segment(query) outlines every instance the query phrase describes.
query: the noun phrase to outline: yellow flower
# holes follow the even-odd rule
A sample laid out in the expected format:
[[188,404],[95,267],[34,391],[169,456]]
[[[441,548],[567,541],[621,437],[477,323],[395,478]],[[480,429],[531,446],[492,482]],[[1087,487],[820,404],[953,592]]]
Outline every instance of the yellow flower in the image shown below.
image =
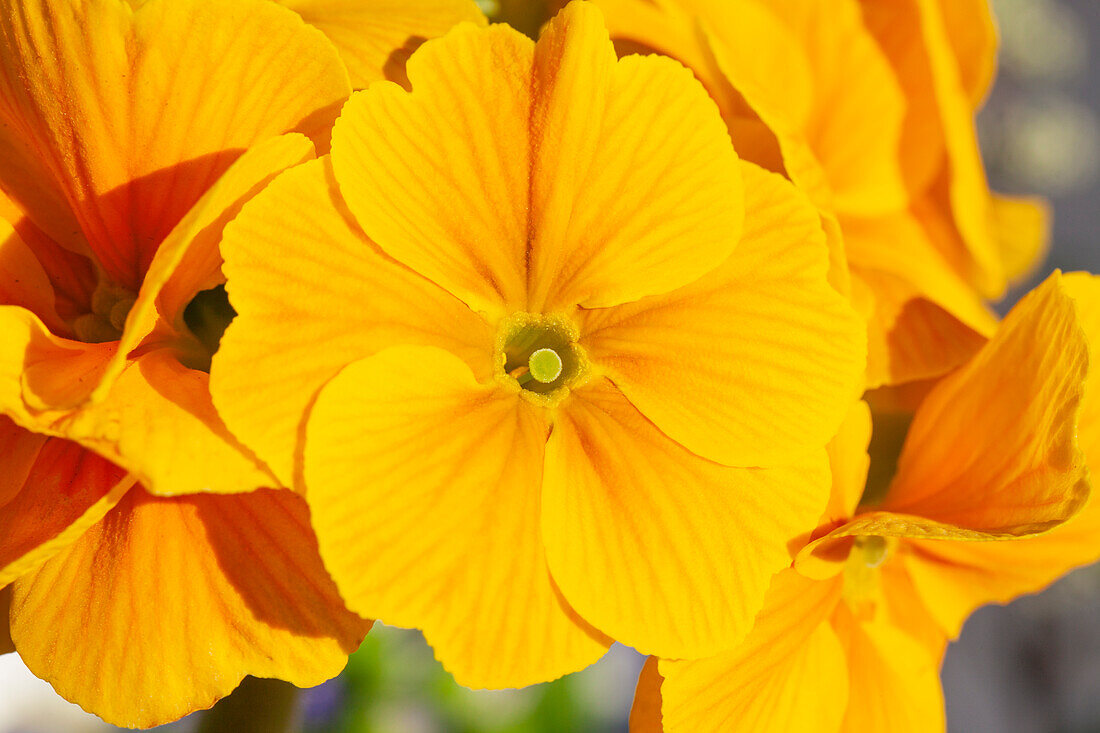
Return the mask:
[[741,157],[788,175],[820,208],[834,248],[834,280],[843,286],[845,261],[851,272],[851,295],[869,323],[868,384],[874,386],[937,377],[967,359],[996,327],[981,298],[1001,296],[1009,277],[1021,275],[1041,252],[1046,236],[1044,211],[1033,202],[991,198],[980,162],[972,117],[992,74],[992,22],[982,2],[944,3],[945,13],[931,0],[889,0],[863,3],[847,0],[826,4],[805,0],[727,2],[723,0],[592,0],[607,11],[612,35],[624,51],[655,50],[681,60],[695,71],[722,110]]
[[[834,494],[820,537],[802,549],[793,567],[776,576],[753,631],[737,649],[703,661],[650,661],[635,702],[634,729],[703,730],[935,731],[945,727],[938,668],[945,644],[961,627],[959,591],[969,582],[1012,582],[1014,569],[996,561],[1002,548],[1024,558],[1024,548],[1058,532],[1026,538],[1057,526],[1078,511],[1088,495],[1086,463],[1076,441],[1076,422],[1088,363],[1086,342],[1071,297],[1057,274],[1017,305],[990,342],[966,365],[937,384],[916,412],[898,462],[898,469],[884,497],[874,498],[874,487],[865,485],[870,415],[864,404],[855,409],[832,444]],[[1047,553],[1032,557],[1022,572],[1059,573],[1062,566]],[[994,552],[980,569],[967,563],[989,547]]]
[[220,231],[242,204],[282,170],[314,157],[314,144],[326,150],[334,114],[352,90],[334,45],[285,8],[257,0],[6,0],[0,4],[0,264],[0,547],[0,579],[11,636],[26,664],[65,697],[117,724],[147,726],[174,720],[227,694],[246,673],[314,685],[337,674],[370,625],[346,610],[321,563],[303,499],[287,491],[255,490],[278,482],[229,433],[212,407],[206,371],[219,334],[217,324],[202,324],[203,309],[218,302]]
[[789,563],[787,543],[813,525],[827,496],[825,445],[858,388],[864,348],[858,318],[826,282],[827,252],[815,210],[784,179],[738,161],[714,106],[687,70],[666,58],[617,59],[596,8],[576,2],[556,17],[537,45],[507,26],[463,26],[421,48],[407,64],[412,93],[383,81],[352,97],[336,126],[332,156],[289,171],[243,208],[222,242],[231,301],[239,313],[213,362],[211,391],[226,422],[284,483],[306,492],[325,561],[350,608],[395,625],[420,627],[457,680],[472,687],[516,686],[548,679],[587,666],[614,639],[672,656],[697,656],[745,634],[773,573]]

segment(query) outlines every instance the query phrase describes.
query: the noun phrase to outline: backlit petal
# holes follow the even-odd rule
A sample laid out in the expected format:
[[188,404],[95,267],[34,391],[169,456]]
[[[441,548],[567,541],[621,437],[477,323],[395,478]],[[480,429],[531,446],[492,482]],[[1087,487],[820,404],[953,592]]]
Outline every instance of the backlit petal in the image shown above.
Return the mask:
[[0,17],[0,149],[18,151],[17,165],[0,171],[0,186],[26,210],[38,227],[73,248],[88,246],[113,282],[136,291],[158,245],[207,188],[244,149],[268,137],[296,129],[313,134],[323,143],[327,138],[326,125],[351,88],[337,52],[325,38],[287,10],[261,0],[151,0],[136,7],[121,0],[5,0]]
[[565,596],[584,618],[612,637],[643,652],[671,658],[699,658],[734,645],[748,632],[772,576],[790,563],[789,544],[815,524],[826,504],[829,477],[823,449],[798,458],[785,467],[769,469],[728,468],[695,456],[660,432],[608,381],[599,380],[574,393],[558,413],[547,449],[543,496],[543,529],[552,575]]
[[276,0],[281,4],[297,12],[306,22],[322,31],[336,45],[350,73],[352,85],[356,88],[364,88],[374,81],[386,79],[400,83],[404,78],[404,63],[409,55],[424,40],[442,35],[459,22],[469,21],[484,25],[486,19],[473,0]]
[[35,674],[49,681],[60,694],[111,723],[128,727],[146,727],[172,721],[229,693],[246,674],[285,679],[299,686],[314,686],[338,674],[370,625],[347,612],[321,564],[304,502],[290,492],[266,490],[244,495],[157,499],[136,488],[105,518],[76,543],[13,585],[12,634],[23,660]]
[[827,253],[817,211],[784,179],[747,163],[742,165],[746,184],[746,229],[736,251],[724,264],[696,282],[671,293],[612,308],[580,312],[582,340],[593,362],[611,378],[642,413],[673,439],[700,455],[731,466],[773,465],[811,446],[822,446],[834,434],[859,390],[864,358],[864,330],[851,307],[826,283]]
[[994,195],[993,202],[994,231],[1007,277],[1014,282],[1024,279],[1040,265],[1049,250],[1051,231],[1051,212],[1049,203],[1043,199],[1014,197]]
[[754,627],[747,638],[732,651],[698,661],[661,661],[660,670],[665,680],[662,689],[664,725],[666,732],[716,730],[745,732],[836,731],[849,703],[847,671],[842,647],[828,620],[840,597],[841,584],[837,581],[811,581],[788,569],[775,577]]
[[[123,470],[75,443],[55,438],[46,439],[24,431],[22,437],[8,436],[4,443],[15,448],[24,456],[4,456],[2,470],[24,478],[16,493],[0,507],[0,585],[6,585],[31,570],[75,541],[117,504],[134,482]],[[33,461],[28,457],[26,453],[33,453]],[[15,440],[22,444],[13,446]]]
[[247,205],[225,232],[222,244],[230,300],[238,315],[226,332],[213,362],[210,383],[215,405],[232,432],[260,456],[284,486],[299,488],[300,453],[306,414],[320,388],[345,365],[394,344],[438,345],[464,357],[481,380],[490,377],[494,335],[485,322],[455,297],[381,253],[355,223],[336,189],[327,157],[287,172]]
[[881,507],[887,511],[915,515],[962,528],[994,533],[1025,534],[1053,527],[1080,509],[1088,494],[1084,457],[1076,443],[1076,426],[1088,363],[1085,339],[1072,301],[1056,273],[1026,297],[1009,314],[992,340],[969,363],[940,382],[923,401],[910,427],[893,482]]
[[543,452],[548,426],[544,415],[513,391],[476,382],[468,366],[445,350],[424,347],[395,347],[348,366],[322,389],[309,419],[305,455],[307,494],[325,562],[351,609],[393,625],[421,628],[439,659],[461,684],[471,687],[516,687],[551,679],[587,666],[600,657],[610,642],[589,629],[563,601],[549,575],[538,521]]

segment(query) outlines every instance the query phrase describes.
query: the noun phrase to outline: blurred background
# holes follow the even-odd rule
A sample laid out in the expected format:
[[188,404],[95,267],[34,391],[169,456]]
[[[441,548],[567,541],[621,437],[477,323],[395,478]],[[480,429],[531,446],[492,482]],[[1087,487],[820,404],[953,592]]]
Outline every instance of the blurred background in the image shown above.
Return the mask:
[[[1001,31],[1000,74],[978,123],[992,187],[1003,192],[1046,195],[1054,205],[1054,238],[1049,258],[1034,279],[1004,300],[1002,311],[1052,269],[1100,271],[1100,72],[1100,3],[1096,0],[993,0]],[[545,733],[565,731],[624,732],[641,656],[617,645],[599,664],[562,680],[517,691],[475,692],[456,686],[417,633],[377,625],[339,678],[303,694],[298,703],[298,720],[305,733]],[[1100,733],[1100,566],[1076,571],[1041,594],[1021,599],[1009,606],[982,608],[967,624],[959,641],[949,649],[943,671],[950,733]],[[29,674],[15,655],[0,656],[0,733],[100,733],[117,730],[58,698],[47,684]],[[156,730],[166,733],[202,733],[202,713]]]

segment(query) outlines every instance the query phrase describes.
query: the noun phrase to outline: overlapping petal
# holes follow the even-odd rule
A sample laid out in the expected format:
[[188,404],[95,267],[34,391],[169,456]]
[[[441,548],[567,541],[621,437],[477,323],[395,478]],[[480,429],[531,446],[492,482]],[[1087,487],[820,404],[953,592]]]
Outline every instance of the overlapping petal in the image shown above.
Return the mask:
[[[736,156],[709,99],[687,71],[663,59],[627,59],[617,63],[598,11],[586,2],[569,5],[550,25],[538,47],[511,29],[496,25],[486,33],[468,25],[424,46],[408,64],[413,93],[382,83],[352,98],[334,132],[334,166],[341,190],[362,228],[389,254],[443,286],[476,309],[494,315],[514,310],[551,311],[571,306],[609,306],[685,285],[724,260],[737,242],[741,217]],[[677,146],[664,144],[670,130],[675,130]]]
[[612,308],[580,311],[582,342],[594,363],[667,435],[699,455],[731,466],[773,465],[811,446],[822,446],[836,430],[861,386],[864,332],[853,310],[826,282],[827,252],[816,210],[783,179],[747,163],[742,165],[746,188],[746,229],[734,255],[698,281],[671,293]]
[[15,648],[10,635],[9,613],[12,591],[10,585],[0,589],[0,655],[14,652]]
[[98,522],[119,502],[135,482],[123,470],[73,442],[40,436],[15,427],[5,418],[1,418],[5,443],[13,452],[5,455],[5,483],[4,490],[9,496],[0,508],[0,585],[6,585],[24,575],[75,541],[90,527]]
[[210,387],[217,410],[235,435],[257,453],[284,486],[300,488],[300,454],[306,415],[319,389],[345,365],[395,343],[433,345],[463,356],[480,380],[490,376],[494,334],[484,321],[453,296],[381,253],[356,224],[336,189],[328,157],[287,172],[247,205],[225,232],[222,244],[230,300],[238,315],[225,334],[212,365]]
[[542,504],[542,532],[552,574],[565,596],[584,618],[612,637],[644,652],[671,658],[699,658],[736,644],[749,630],[772,575],[790,563],[788,544],[814,523],[824,509],[830,479],[824,450],[814,451],[779,469],[730,469],[695,456],[660,432],[610,382],[601,379],[576,392],[559,413],[547,445]]
[[594,663],[610,643],[579,620],[555,588],[548,571],[539,520],[543,451],[549,427],[543,413],[520,398],[518,390],[479,384],[463,361],[440,349],[407,346],[390,348],[346,368],[322,389],[309,419],[305,456],[307,493],[325,562],[351,609],[395,625],[420,627],[445,666],[463,684],[473,687],[514,687],[551,679]]
[[275,0],[298,13],[306,22],[322,31],[336,45],[347,67],[354,87],[365,88],[372,82],[384,79],[400,82],[404,79],[403,65],[407,58],[424,40],[442,35],[453,26],[464,21],[485,24],[485,18],[473,0]]
[[214,0],[152,0],[136,6],[121,0],[10,0],[0,12],[0,119],[0,147],[8,164],[0,174],[0,187],[49,235],[71,249],[91,252],[113,282],[136,292],[159,244],[216,178],[249,146],[272,135],[299,129],[327,142],[327,126],[351,88],[336,51],[318,30],[308,28],[288,10],[260,0],[225,3]]
[[185,499],[156,499],[138,488],[131,491],[109,515],[38,569],[21,577],[12,588],[11,632],[24,663],[65,697],[117,725],[147,727],[174,720],[229,693],[246,674],[286,679],[300,686],[313,686],[338,674],[370,625],[346,611],[319,560],[304,501],[289,492],[268,490],[232,496],[198,496]]
[[659,668],[664,680],[661,690],[664,729],[671,732],[713,730],[754,732],[759,731],[836,730],[849,704],[848,677],[843,648],[829,621],[840,597],[841,583],[810,581],[791,569],[776,575],[752,632],[735,650],[699,661],[661,661]]

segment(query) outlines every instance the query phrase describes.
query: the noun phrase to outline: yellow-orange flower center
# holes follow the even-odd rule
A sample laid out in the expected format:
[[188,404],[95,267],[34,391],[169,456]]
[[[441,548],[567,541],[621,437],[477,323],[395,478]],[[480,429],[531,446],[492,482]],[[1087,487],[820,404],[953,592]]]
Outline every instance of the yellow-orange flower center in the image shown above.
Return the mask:
[[546,316],[520,312],[506,318],[500,327],[497,342],[497,362],[500,366],[498,377],[520,385],[525,397],[539,404],[554,406],[587,375],[588,362],[583,350],[578,343],[579,332],[569,319],[559,316]]
[[101,279],[92,295],[91,304],[92,312],[77,317],[71,325],[75,338],[85,343],[100,343],[114,341],[120,339],[125,326],[126,319],[136,300],[135,294],[125,288]]

